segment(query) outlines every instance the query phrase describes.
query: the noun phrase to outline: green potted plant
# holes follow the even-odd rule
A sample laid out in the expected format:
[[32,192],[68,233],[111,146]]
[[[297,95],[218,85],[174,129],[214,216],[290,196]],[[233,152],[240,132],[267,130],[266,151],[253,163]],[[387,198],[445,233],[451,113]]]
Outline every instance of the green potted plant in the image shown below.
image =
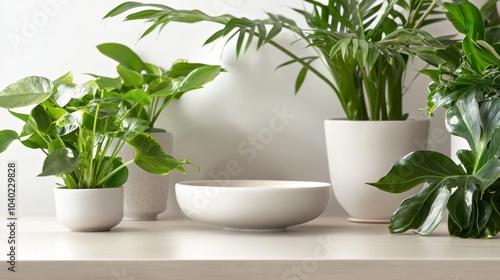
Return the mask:
[[[230,15],[210,16],[198,10],[177,10],[164,5],[132,2],[123,3],[109,12],[104,18],[114,17],[136,8],[143,8],[126,16],[125,20],[143,20],[152,24],[143,32],[141,39],[156,29],[162,30],[169,22],[183,22],[190,23],[206,21],[224,24],[223,28],[213,34],[206,41],[206,45],[222,38],[236,39],[236,56],[246,52],[254,41],[258,49],[264,45],[270,45],[292,58],[278,67],[298,63],[301,67],[295,83],[295,91],[299,90],[308,73],[313,73],[325,83],[338,98],[348,120],[325,120],[325,127],[331,179],[336,197],[354,221],[386,221],[405,195],[390,195],[372,188],[364,183],[379,178],[393,161],[426,142],[429,120],[408,120],[402,109],[403,79],[409,59],[419,55],[427,57],[433,49],[442,45],[421,28],[429,24],[440,21],[439,12],[440,8],[436,1],[431,0],[363,1],[331,0],[326,3],[312,0],[306,0],[303,9],[292,9],[304,17],[307,26],[301,27],[288,17],[268,13],[268,18],[260,20],[251,20]],[[291,32],[317,53],[313,56],[299,57],[291,50],[278,43],[274,36],[285,30]],[[322,73],[313,62],[318,59],[324,64],[327,74]],[[403,135],[402,139],[396,139],[392,135]]]
[[427,235],[434,230],[448,211],[448,230],[450,235],[463,238],[488,238],[496,236],[500,229],[500,44],[500,23],[495,0],[487,3],[488,27],[483,21],[483,17],[479,9],[469,2],[445,3],[447,17],[464,37],[461,43],[461,50],[455,45],[440,53],[447,61],[437,69],[423,71],[434,79],[430,85],[429,104],[430,115],[439,107],[447,108],[446,123],[449,133],[467,140],[470,148],[457,151],[459,165],[445,155],[431,151],[414,151],[395,163],[388,174],[373,185],[382,190],[393,193],[402,192],[422,183],[428,183],[428,187],[403,201],[392,217],[389,229],[391,233],[400,233],[414,228],[420,235]]
[[[172,134],[160,128],[156,124],[162,112],[172,101],[181,97],[184,93],[201,88],[215,78],[222,70],[220,66],[197,63],[190,63],[185,60],[177,60],[172,64],[170,69],[166,69],[151,63],[144,62],[135,52],[125,45],[114,43],[105,43],[97,46],[98,50],[103,54],[119,63],[116,68],[118,77],[108,77],[93,75],[96,79],[96,83],[103,88],[112,89],[126,99],[125,105],[132,109],[131,116],[144,120],[149,125],[145,131],[158,141],[166,152],[172,154],[173,138]],[[158,215],[166,210],[169,190],[169,176],[157,176],[146,172],[135,166],[130,166],[129,171],[129,179],[124,185],[124,220],[154,220]],[[126,160],[133,159],[135,154],[133,147],[125,146],[121,151],[119,155]]]
[[[123,216],[123,185],[128,179],[128,166],[135,164],[147,172],[158,175],[165,175],[174,170],[185,172],[183,166],[190,163],[186,160],[178,160],[166,154],[156,140],[144,132],[150,127],[148,122],[133,115],[134,110],[141,105],[132,97],[122,95],[113,88],[101,87],[94,81],[89,81],[83,84],[74,84],[71,72],[53,81],[40,76],[32,76],[21,79],[8,86],[0,92],[0,107],[8,109],[11,114],[25,123],[21,131],[5,130],[0,131],[0,152],[4,151],[14,141],[18,140],[27,148],[41,150],[46,156],[40,176],[56,176],[62,179],[62,184],[55,190],[57,219],[62,225],[74,231],[96,231],[109,230],[120,222]],[[135,150],[135,158],[125,161],[119,156],[119,152],[124,145],[129,145]],[[10,110],[27,106],[34,106],[28,115]],[[129,108],[126,104],[134,104]]]

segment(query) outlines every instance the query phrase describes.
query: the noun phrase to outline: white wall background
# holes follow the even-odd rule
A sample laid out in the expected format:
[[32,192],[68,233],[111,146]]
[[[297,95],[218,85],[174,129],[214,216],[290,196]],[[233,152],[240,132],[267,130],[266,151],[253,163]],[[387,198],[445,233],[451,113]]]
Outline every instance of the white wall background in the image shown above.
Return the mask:
[[[115,62],[101,55],[94,46],[106,42],[118,42],[130,46],[147,61],[167,67],[177,58],[186,58],[192,61],[222,65],[229,71],[221,75],[204,89],[189,93],[165,111],[159,125],[174,134],[174,156],[188,159],[201,167],[201,173],[190,167],[187,175],[173,174],[171,186],[177,181],[211,179],[224,173],[228,163],[237,162],[240,168],[234,179],[265,179],[329,181],[323,126],[323,119],[344,116],[334,94],[314,76],[309,75],[300,93],[294,97],[293,90],[297,68],[291,67],[275,72],[275,66],[288,59],[273,47],[265,47],[256,53],[252,50],[243,59],[237,60],[230,44],[221,55],[221,43],[213,46],[201,47],[204,40],[220,26],[203,22],[195,25],[171,24],[157,37],[153,35],[137,42],[139,32],[145,28],[141,23],[123,23],[120,18],[102,21],[103,15],[123,1],[75,0],[1,0],[0,8],[0,85],[2,89],[20,78],[31,75],[39,75],[54,79],[71,70],[76,74],[77,82],[83,82],[89,78],[81,73],[96,73],[115,76]],[[44,159],[40,151],[26,149],[16,142],[10,149],[0,155],[0,213],[5,214],[6,196],[6,167],[8,161],[16,161],[19,168],[18,215],[54,214],[53,190],[57,179],[37,177]],[[264,11],[295,16],[289,7],[302,7],[300,0],[188,0],[156,0],[174,8],[199,9],[210,14],[230,13],[251,18],[265,17]],[[405,109],[412,118],[426,118],[419,109],[425,107],[427,77],[418,77],[405,96]],[[432,148],[446,153],[448,149],[448,136],[443,126],[443,116],[438,114],[432,121],[430,144]],[[282,131],[268,135],[269,122],[284,110],[293,117]],[[0,113],[0,129],[21,130],[20,124],[3,109]],[[168,211],[163,216],[179,215],[174,196],[170,195]],[[260,133],[267,141],[254,148],[249,144],[249,137],[258,137]],[[328,213],[344,214],[332,198]],[[411,77],[420,66],[410,66],[409,72]],[[289,42],[290,38],[280,37],[280,42]],[[250,156],[250,150],[256,151],[255,159]],[[447,27],[439,26],[439,30],[445,31]]]

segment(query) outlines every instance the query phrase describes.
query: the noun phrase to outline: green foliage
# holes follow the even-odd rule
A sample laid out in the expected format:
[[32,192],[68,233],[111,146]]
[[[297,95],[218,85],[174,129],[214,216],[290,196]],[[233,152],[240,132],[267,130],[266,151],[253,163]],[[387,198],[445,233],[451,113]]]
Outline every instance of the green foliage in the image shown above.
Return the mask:
[[[432,232],[439,223],[447,210],[449,214],[448,227],[450,235],[465,238],[488,238],[496,236],[500,230],[500,112],[499,79],[500,60],[494,46],[499,42],[487,42],[488,34],[492,29],[485,28],[480,10],[469,2],[445,3],[447,16],[456,28],[465,35],[461,53],[457,45],[438,53],[446,62],[439,66],[438,70],[423,71],[433,78],[429,99],[429,113],[441,106],[447,107],[446,126],[450,133],[467,140],[470,150],[458,150],[457,155],[461,164],[457,165],[445,155],[430,151],[415,151],[395,163],[387,175],[372,185],[382,190],[393,193],[403,192],[424,183],[428,184],[427,188],[403,201],[393,215],[389,228],[391,233],[400,233],[415,228],[419,234],[426,235]],[[499,13],[489,12],[494,15]]]
[[[62,178],[66,188],[112,188],[121,186],[126,182],[128,175],[127,166],[134,163],[148,173],[159,175],[165,175],[175,169],[185,173],[183,165],[191,164],[186,160],[178,160],[166,154],[158,142],[153,137],[143,132],[150,128],[150,121],[139,117],[143,107],[150,106],[150,101],[160,97],[149,97],[148,89],[155,87],[154,92],[160,91],[161,86],[159,80],[162,76],[140,73],[141,78],[149,79],[151,84],[144,88],[128,89],[124,80],[115,79],[119,84],[124,83],[119,87],[110,87],[108,83],[98,83],[102,78],[82,84],[74,84],[71,72],[53,81],[40,77],[30,77],[19,80],[6,88],[0,94],[5,108],[16,108],[20,106],[34,106],[29,114],[24,114],[8,111],[13,115],[25,123],[20,134],[11,130],[0,131],[0,152],[5,151],[12,142],[18,140],[25,146],[31,149],[41,149],[46,155],[40,176],[56,176]],[[175,80],[179,84],[185,82],[185,91],[198,88],[216,76],[214,69],[221,70],[218,66],[202,66],[188,73],[195,77]],[[139,65],[132,52],[124,52],[123,48],[103,48],[127,65]],[[136,158],[124,163],[118,153],[125,144],[132,146],[136,152]],[[173,90],[171,96],[181,95],[183,91]],[[114,53],[117,49],[122,50]]]
[[182,96],[184,93],[201,88],[205,85],[213,80],[223,70],[220,66],[197,63],[189,63],[184,60],[178,60],[173,63],[170,70],[166,70],[153,64],[144,62],[136,53],[126,46],[116,43],[107,43],[96,46],[100,52],[118,62],[117,71],[119,76],[115,78],[105,77],[93,74],[90,74],[96,78],[96,82],[101,88],[105,88],[117,93],[117,97],[126,102],[123,103],[129,107],[132,105],[136,106],[129,116],[146,120],[149,124],[148,130],[158,130],[154,126],[161,113],[171,101]]
[[[209,44],[219,39],[236,40],[236,55],[240,56],[248,50],[255,40],[257,50],[266,44],[272,45],[292,59],[281,66],[297,63],[301,66],[295,84],[295,92],[300,89],[308,72],[312,72],[327,84],[338,97],[348,118],[352,120],[404,120],[408,116],[402,112],[403,79],[408,59],[418,55],[435,60],[433,49],[443,45],[420,28],[443,20],[436,0],[395,0],[373,1],[330,0],[324,3],[312,0],[303,0],[311,9],[292,9],[303,17],[309,26],[301,27],[285,16],[268,13],[268,18],[260,20],[253,20],[235,17],[231,15],[211,16],[197,10],[177,10],[167,6],[132,2],[123,3],[109,12],[104,18],[115,17],[138,7],[143,10],[127,15],[125,20],[142,20],[152,24],[140,37],[146,36],[156,29],[161,30],[170,22],[185,22],[189,23],[207,21],[221,24],[225,26],[213,34],[204,43]],[[313,57],[299,57],[289,50],[276,42],[274,38],[284,30],[292,32],[305,42],[308,48],[313,48],[318,55]],[[312,63],[317,57],[323,62],[331,77],[319,72]],[[434,17],[428,19],[429,14]]]

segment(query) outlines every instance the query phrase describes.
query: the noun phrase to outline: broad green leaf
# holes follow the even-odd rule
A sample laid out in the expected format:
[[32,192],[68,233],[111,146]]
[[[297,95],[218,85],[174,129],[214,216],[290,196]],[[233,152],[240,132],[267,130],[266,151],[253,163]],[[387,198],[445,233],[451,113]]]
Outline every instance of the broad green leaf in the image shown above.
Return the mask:
[[210,66],[210,65],[198,63],[190,63],[186,61],[182,60],[179,61],[174,63],[171,68],[167,75],[168,77],[177,78],[184,77],[186,76],[194,70],[205,66]]
[[120,158],[116,158],[112,159],[109,157],[104,157],[100,165],[99,174],[99,178],[104,178],[116,169],[121,168],[120,170],[113,175],[107,180],[104,183],[103,187],[108,188],[114,188],[119,187],[124,185],[128,178],[128,168],[122,166],[123,164]]
[[48,148],[48,144],[47,143],[41,136],[37,134],[33,134],[27,139],[20,142],[26,147],[33,149],[46,149]]
[[165,175],[176,169],[184,173],[185,172],[182,166],[186,164],[191,164],[186,159],[180,160],[176,159],[171,156],[166,154],[160,145],[151,135],[144,133],[140,133],[128,142],[134,149],[136,153],[135,159],[134,160],[136,165],[148,173],[159,175]]
[[480,107],[481,122],[482,126],[482,131],[486,138],[490,138],[491,135],[496,128],[500,127],[500,98],[493,98],[495,99],[488,100],[482,103]]
[[0,153],[4,152],[10,145],[12,142],[19,139],[18,133],[12,130],[3,130],[1,131],[0,132]]
[[423,235],[427,235],[431,233],[438,226],[446,212],[448,201],[450,197],[451,193],[446,187],[442,188],[438,188],[437,195],[435,199],[430,208],[429,212],[426,216],[426,218],[422,225],[418,229],[418,234]]
[[121,89],[122,85],[122,79],[121,77],[113,78],[96,75],[92,74],[87,74],[97,79],[94,81],[96,82],[100,89]]
[[426,182],[428,183],[441,182],[443,179],[452,180],[466,174],[464,170],[449,158],[447,156],[437,152],[431,151],[415,151],[407,155],[395,163],[387,175],[375,183],[368,183],[384,191],[395,193],[400,193],[411,189],[418,185]]
[[119,98],[123,100],[134,102],[144,106],[148,106],[151,104],[151,100],[147,93],[142,89],[134,89],[127,92]]
[[478,203],[478,211],[477,224],[476,224],[478,232],[481,233],[490,219],[493,209],[492,205],[488,202],[483,200],[479,200]]
[[64,148],[55,151],[47,156],[44,161],[43,166],[42,172],[37,176],[58,176],[69,173],[75,170],[79,163],[81,159],[75,156],[71,150],[66,148]]
[[472,41],[469,37],[465,37],[462,43],[462,47],[466,56],[472,67],[481,73],[483,73],[486,69],[492,65],[496,65],[500,64],[500,60],[488,51],[483,49],[483,47],[479,46],[477,42]]
[[146,120],[138,118],[126,118],[123,122],[123,126],[125,130],[125,132],[124,133],[119,135],[119,137],[127,141],[131,140],[132,139],[141,133],[149,129],[149,124]]
[[8,110],[11,115],[21,120],[26,123],[27,121],[28,123],[29,118],[29,114],[25,114],[16,112],[9,110]]
[[456,155],[460,161],[467,172],[467,174],[473,174],[474,170],[474,166],[475,160],[474,153],[473,155],[472,151],[468,150],[460,149],[462,150],[458,150]]
[[44,101],[52,95],[54,87],[51,81],[43,77],[34,76],[30,76],[17,81],[13,83],[1,91],[0,92],[0,107],[8,109],[23,107],[38,104]]
[[116,43],[106,43],[97,46],[98,50],[103,54],[118,62],[120,64],[129,69],[140,73],[144,68],[144,64],[140,57],[128,47],[124,45]]
[[30,114],[36,123],[36,129],[42,132],[46,133],[50,127],[52,122],[52,121],[50,116],[43,106],[39,105],[32,109],[31,114]]
[[54,95],[54,100],[60,107],[64,107],[73,99],[81,99],[86,95],[90,95],[94,96],[96,91],[97,90],[88,84],[58,84],[57,87],[57,91]]
[[446,15],[449,20],[453,25],[459,32],[468,36],[475,40],[482,39],[484,38],[484,26],[483,19],[482,15],[480,11],[476,6],[469,2],[463,2],[457,3],[444,3],[444,7],[446,8]]
[[127,86],[135,87],[143,85],[144,81],[143,77],[142,76],[139,72],[132,70],[123,65],[118,65],[117,67],[117,71],[122,79],[123,79],[124,84]]
[[410,229],[417,229],[423,224],[430,211],[433,204],[441,190],[446,188],[443,182],[437,182],[429,185],[429,186],[418,193],[407,198],[402,202],[400,206],[394,213],[390,221],[389,230],[392,233],[403,233]]
[[65,148],[65,144],[59,139],[56,139],[48,143],[48,150],[49,154],[55,152],[55,151],[60,149]]
[[53,107],[52,108],[48,108],[48,110],[47,110],[51,118],[51,119],[56,120],[69,113],[67,111],[61,108]]
[[497,180],[500,178],[500,159],[499,159],[495,157],[482,166],[480,168],[474,175],[474,177],[480,181],[481,185],[481,189],[483,192],[489,187]]
[[447,128],[452,134],[460,137],[466,139],[473,151],[475,150],[479,142],[481,133],[481,123],[479,106],[473,94],[470,94],[466,97],[462,97],[457,101],[456,105],[447,110],[446,117],[446,124]]
[[467,227],[471,224],[471,220],[472,210],[473,204],[474,194],[476,190],[476,186],[475,179],[471,177],[466,177],[458,182],[458,187],[449,199],[447,207],[448,207],[449,215],[460,228],[463,229]]
[[69,72],[53,81],[53,82],[56,87],[62,84],[72,84],[73,82],[73,74],[70,70]]
[[82,119],[82,128],[88,131],[93,131],[95,125],[95,132],[102,134],[114,134],[118,131],[120,131],[120,124],[116,123],[116,118],[112,116],[101,118],[95,118],[94,115],[88,113],[84,113]]
[[63,136],[68,134],[76,130],[82,125],[83,113],[82,111],[76,111],[69,114],[67,114],[63,116],[57,120],[55,125],[56,127],[56,132],[59,136]]
[[221,70],[221,66],[216,66],[208,65],[210,66],[205,66],[197,68],[189,73],[182,81],[179,85],[179,92],[185,92],[201,88],[207,83],[211,81],[219,74]]

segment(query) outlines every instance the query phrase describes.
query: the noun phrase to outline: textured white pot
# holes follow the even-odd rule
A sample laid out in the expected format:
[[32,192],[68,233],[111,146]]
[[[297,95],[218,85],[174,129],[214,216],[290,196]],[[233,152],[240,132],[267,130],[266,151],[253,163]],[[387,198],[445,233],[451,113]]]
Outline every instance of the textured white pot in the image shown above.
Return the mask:
[[[146,172],[134,165],[129,165],[129,176],[127,181],[124,185],[125,194],[124,205],[124,220],[155,220],[158,215],[166,210],[167,204],[170,175],[163,176],[153,175]],[[154,132],[150,133],[161,145],[167,154],[171,154],[173,139],[172,134],[167,132]],[[120,156],[124,158],[124,162],[131,160],[135,157],[135,152],[130,146],[125,145],[120,152]]]
[[401,194],[392,194],[381,191],[364,183],[369,182],[376,182],[389,171],[393,163],[412,151],[425,149],[430,121],[426,120],[391,121],[359,121],[337,120],[325,120],[325,131],[329,169],[334,193],[338,201],[350,216],[349,220],[356,222],[388,222],[393,213],[398,207],[403,199],[420,190],[418,187]]
[[123,216],[123,187],[117,188],[87,189],[77,189],[55,188],[55,195],[56,214],[58,222],[67,228],[73,231],[85,231],[89,232],[102,231],[107,231],[119,224],[122,220]]

